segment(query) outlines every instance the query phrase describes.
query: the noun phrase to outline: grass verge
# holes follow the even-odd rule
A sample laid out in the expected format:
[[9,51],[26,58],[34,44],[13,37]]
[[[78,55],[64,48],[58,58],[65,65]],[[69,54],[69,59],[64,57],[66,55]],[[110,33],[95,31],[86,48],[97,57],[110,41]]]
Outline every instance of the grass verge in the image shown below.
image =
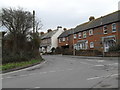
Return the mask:
[[24,67],[38,63],[42,62],[43,60],[44,59],[39,60],[33,59],[32,60],[23,62],[11,63],[6,64],[2,65],[0,65],[0,72],[2,70],[3,71],[12,69]]

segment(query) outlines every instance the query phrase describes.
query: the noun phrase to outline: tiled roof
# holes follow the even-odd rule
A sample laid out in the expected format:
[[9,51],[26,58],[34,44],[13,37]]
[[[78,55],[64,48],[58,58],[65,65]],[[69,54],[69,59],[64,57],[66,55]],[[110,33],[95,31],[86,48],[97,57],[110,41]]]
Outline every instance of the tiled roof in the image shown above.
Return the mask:
[[74,29],[71,29],[64,31],[58,38],[66,37],[74,33]]
[[53,30],[55,31],[52,31],[48,33],[43,34],[40,38],[43,39],[51,38],[58,30]]
[[69,36],[71,33],[72,35],[71,31],[75,33],[77,33],[81,31],[87,30],[97,27],[105,25],[111,23],[115,22],[120,21],[120,18],[117,17],[120,15],[120,10],[115,12],[114,12],[105,16],[103,16],[92,21],[87,22],[82,24],[78,26],[73,30],[68,30],[62,33],[59,37],[60,38]]
[[104,25],[118,21],[120,21],[119,17],[118,19],[118,14],[120,14],[120,11],[117,11],[115,12],[102,17],[96,19],[92,21],[90,21],[86,23],[80,25],[75,28],[75,33],[86,30],[90,29]]

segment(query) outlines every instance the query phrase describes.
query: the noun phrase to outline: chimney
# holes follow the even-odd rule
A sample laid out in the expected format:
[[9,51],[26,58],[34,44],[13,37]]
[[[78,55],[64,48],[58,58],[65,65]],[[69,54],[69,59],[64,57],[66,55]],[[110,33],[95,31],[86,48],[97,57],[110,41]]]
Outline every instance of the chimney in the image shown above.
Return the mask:
[[62,30],[62,26],[58,26],[57,29],[58,30]]
[[50,29],[47,30],[48,33],[53,31]]
[[89,21],[91,21],[95,20],[95,17],[93,16],[92,15],[89,19]]
[[43,35],[44,33],[45,32],[40,32],[40,35]]
[[62,29],[65,31],[68,29],[66,28]]

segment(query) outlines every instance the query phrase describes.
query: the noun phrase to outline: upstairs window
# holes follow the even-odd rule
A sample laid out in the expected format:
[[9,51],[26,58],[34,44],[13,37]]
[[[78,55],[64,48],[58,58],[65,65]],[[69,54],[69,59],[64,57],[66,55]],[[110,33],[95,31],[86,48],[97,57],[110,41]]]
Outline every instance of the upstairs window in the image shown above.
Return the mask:
[[65,39],[64,37],[62,41],[63,41],[64,43]]
[[59,43],[61,43],[61,38],[59,38]]
[[116,32],[116,23],[113,23],[112,26],[112,32]]
[[66,37],[67,41],[69,41],[69,39],[70,38]]
[[104,34],[108,34],[108,30],[107,26],[104,26],[103,28],[103,32]]
[[82,38],[82,34],[80,33],[78,33],[78,38],[81,39]]
[[93,35],[93,29],[91,29],[90,31],[89,29],[89,34],[90,36]]
[[77,39],[77,34],[74,34],[74,39]]
[[83,38],[86,38],[87,36],[87,32],[85,30],[83,33]]

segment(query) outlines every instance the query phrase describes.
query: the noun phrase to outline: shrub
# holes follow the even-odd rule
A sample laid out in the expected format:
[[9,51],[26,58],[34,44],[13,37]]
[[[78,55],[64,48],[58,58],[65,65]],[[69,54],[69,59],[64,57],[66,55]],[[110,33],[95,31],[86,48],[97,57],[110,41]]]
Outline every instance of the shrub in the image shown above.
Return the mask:
[[109,52],[115,52],[120,51],[120,45],[115,45],[117,46],[113,46],[109,48]]

